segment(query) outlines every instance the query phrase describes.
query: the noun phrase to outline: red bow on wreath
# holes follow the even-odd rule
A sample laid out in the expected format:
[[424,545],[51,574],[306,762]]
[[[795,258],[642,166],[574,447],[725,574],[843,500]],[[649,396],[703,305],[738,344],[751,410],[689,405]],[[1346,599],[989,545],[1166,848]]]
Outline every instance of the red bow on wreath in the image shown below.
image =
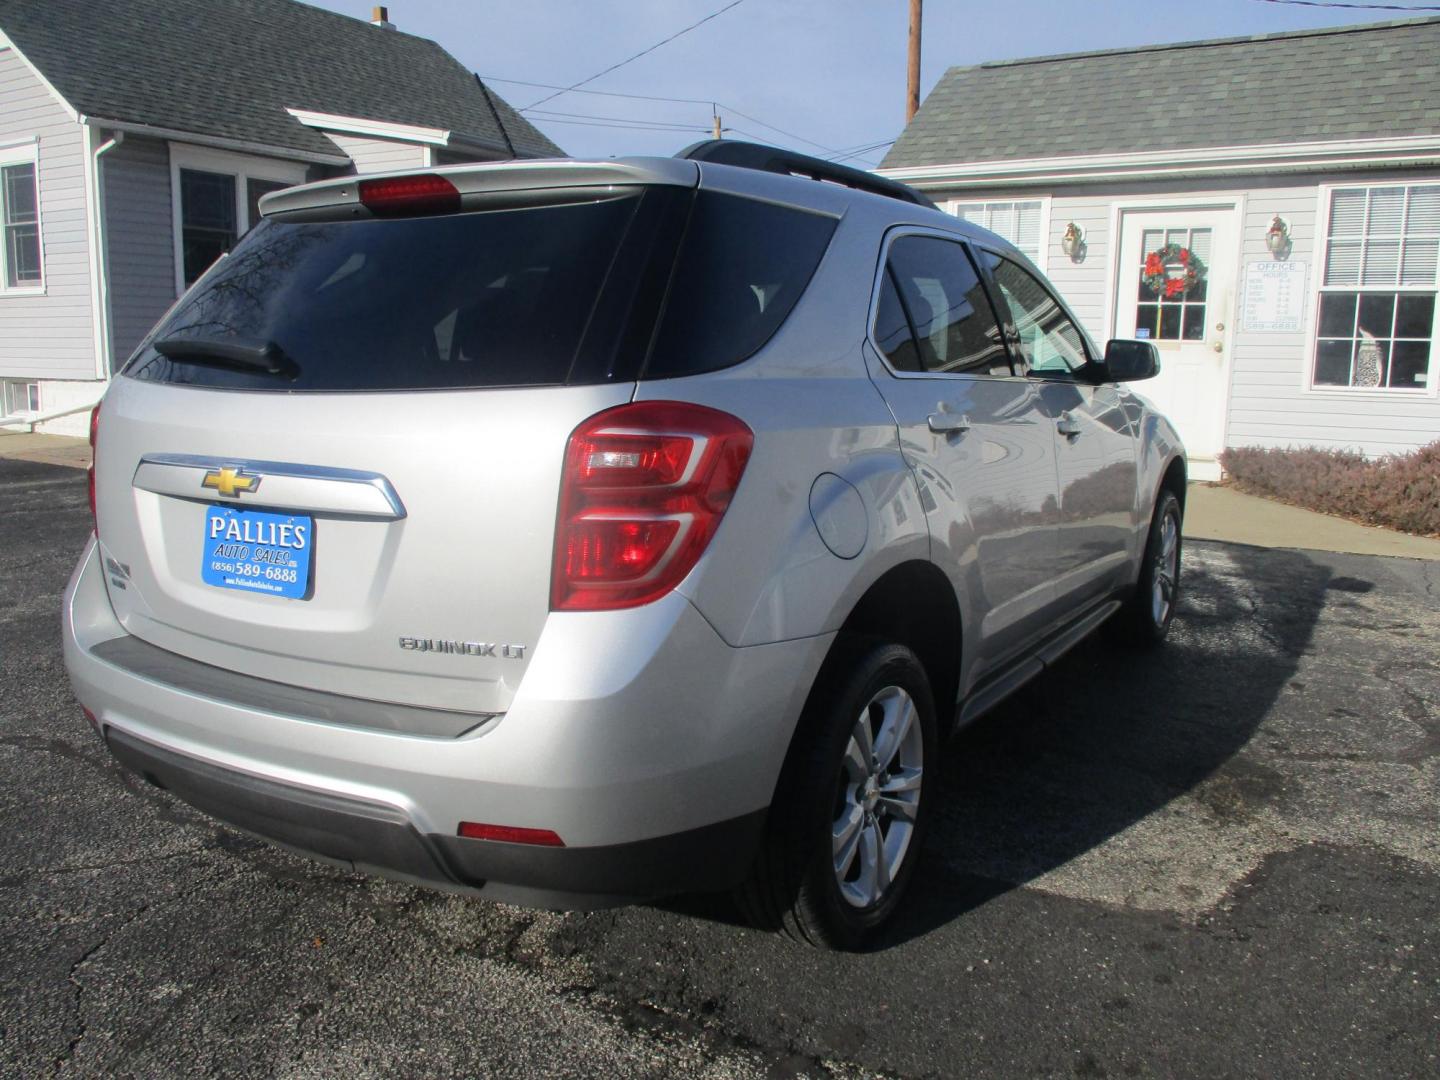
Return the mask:
[[[1172,243],[1146,255],[1142,277],[1146,287],[1154,294],[1162,294],[1168,300],[1184,295],[1204,278],[1205,268],[1203,262],[1189,250]],[[1172,277],[1167,265],[1180,264],[1182,272]]]

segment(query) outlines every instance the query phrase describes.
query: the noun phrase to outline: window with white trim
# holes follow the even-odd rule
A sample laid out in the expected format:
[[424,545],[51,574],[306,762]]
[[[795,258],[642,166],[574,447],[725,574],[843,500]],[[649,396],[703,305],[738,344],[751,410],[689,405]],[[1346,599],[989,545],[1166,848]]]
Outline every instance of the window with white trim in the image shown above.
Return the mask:
[[0,149],[0,292],[37,291],[43,288],[42,246],[40,228],[37,160],[35,147],[32,143],[19,148]]
[[1434,342],[1440,337],[1440,275],[1440,183],[1340,188],[1331,191],[1317,318],[1316,351],[1313,359],[1312,385],[1318,388],[1351,388],[1394,391],[1425,391],[1435,386]]
[[221,255],[232,249],[240,237],[259,221],[258,201],[262,195],[305,181],[307,168],[302,164],[171,143],[177,291],[182,291],[194,283]]
[[40,391],[38,381],[0,380],[0,416],[17,416],[38,413],[40,409]]
[[1042,234],[1043,204],[1041,200],[1027,201],[976,202],[972,203],[958,202],[952,204],[952,213],[965,220],[992,231],[1011,243],[1034,262],[1040,265],[1044,238]]

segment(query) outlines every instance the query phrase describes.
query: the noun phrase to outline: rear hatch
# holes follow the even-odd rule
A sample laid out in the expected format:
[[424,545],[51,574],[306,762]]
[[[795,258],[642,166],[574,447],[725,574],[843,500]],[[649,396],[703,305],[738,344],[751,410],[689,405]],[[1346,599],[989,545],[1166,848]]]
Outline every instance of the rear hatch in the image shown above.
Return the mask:
[[[423,177],[331,181],[267,197],[266,220],[209,270],[142,344],[104,398],[97,442],[97,519],[112,604],[127,631],[162,648],[255,677],[381,701],[487,714],[508,708],[548,616],[555,525],[567,439],[586,417],[632,399],[637,379],[723,367],[757,350],[786,316],[828,243],[834,221],[806,230],[806,250],[766,254],[772,265],[737,282],[757,314],[737,317],[732,303],[711,303],[716,255],[739,236],[775,234],[767,215],[796,212],[722,195],[707,211],[690,161],[645,163],[542,163],[440,170]],[[759,278],[804,270],[784,305],[754,301]]]

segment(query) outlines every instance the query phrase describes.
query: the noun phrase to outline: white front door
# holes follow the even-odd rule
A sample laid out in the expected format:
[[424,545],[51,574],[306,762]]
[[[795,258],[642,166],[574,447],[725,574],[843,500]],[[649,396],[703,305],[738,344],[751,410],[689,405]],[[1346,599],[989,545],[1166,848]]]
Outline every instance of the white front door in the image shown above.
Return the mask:
[[1219,479],[1218,455],[1224,444],[1225,410],[1229,371],[1230,328],[1238,240],[1233,209],[1171,209],[1124,210],[1121,221],[1114,337],[1147,339],[1157,344],[1162,369],[1155,379],[1133,386],[1172,420],[1187,448],[1192,479]]

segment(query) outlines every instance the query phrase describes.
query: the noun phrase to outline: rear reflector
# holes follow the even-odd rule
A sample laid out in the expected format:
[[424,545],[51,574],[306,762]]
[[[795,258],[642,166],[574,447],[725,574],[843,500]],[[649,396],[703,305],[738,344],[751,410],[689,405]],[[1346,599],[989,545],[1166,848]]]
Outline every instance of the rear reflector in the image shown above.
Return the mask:
[[564,467],[552,573],[552,610],[614,610],[649,603],[673,589],[692,569],[714,535],[741,479],[753,445],[753,432],[735,416],[688,402],[634,402],[598,414],[581,424],[570,436]]
[[556,833],[550,830],[466,822],[461,822],[458,831],[459,836],[467,838],[554,847],[565,847],[564,842]]
[[400,216],[434,214],[453,212],[460,210],[460,194],[453,184],[445,178],[437,175],[414,175],[405,177],[380,178],[360,181],[358,188],[360,200],[365,207],[378,216]]
[[92,728],[97,732],[100,732],[100,725],[96,714],[86,707],[82,706],[82,712]]

